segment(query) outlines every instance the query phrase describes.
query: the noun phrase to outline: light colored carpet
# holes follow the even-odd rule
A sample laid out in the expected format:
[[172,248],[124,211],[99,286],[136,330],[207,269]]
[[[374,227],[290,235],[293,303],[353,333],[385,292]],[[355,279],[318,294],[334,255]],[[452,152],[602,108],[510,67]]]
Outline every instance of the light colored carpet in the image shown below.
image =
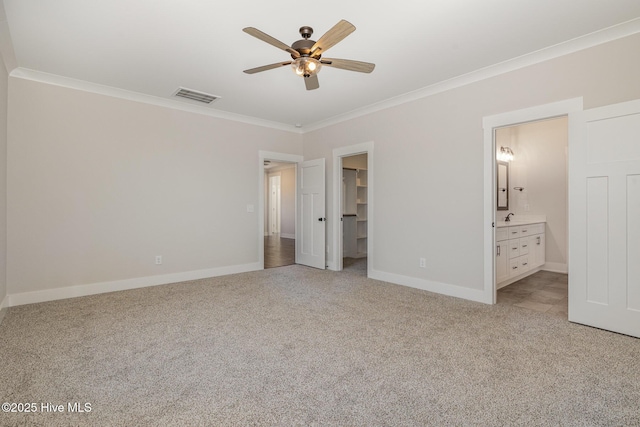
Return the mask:
[[257,272],[11,308],[0,327],[0,398],[4,402],[47,402],[66,405],[70,402],[91,402],[91,413],[0,414],[0,425],[217,426],[314,426],[532,425],[593,426],[640,426],[640,340],[570,323],[562,319],[507,306],[489,306],[367,279],[360,268],[338,273],[291,265]]

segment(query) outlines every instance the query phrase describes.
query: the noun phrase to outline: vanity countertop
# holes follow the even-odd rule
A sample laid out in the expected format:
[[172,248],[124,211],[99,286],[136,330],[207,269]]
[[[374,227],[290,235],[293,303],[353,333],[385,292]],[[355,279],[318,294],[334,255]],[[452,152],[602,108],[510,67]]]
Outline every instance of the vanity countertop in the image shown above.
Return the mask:
[[540,223],[546,223],[546,218],[541,218],[521,219],[517,219],[513,218],[509,222],[503,221],[496,221],[496,226],[497,228],[513,226],[517,226],[533,224]]

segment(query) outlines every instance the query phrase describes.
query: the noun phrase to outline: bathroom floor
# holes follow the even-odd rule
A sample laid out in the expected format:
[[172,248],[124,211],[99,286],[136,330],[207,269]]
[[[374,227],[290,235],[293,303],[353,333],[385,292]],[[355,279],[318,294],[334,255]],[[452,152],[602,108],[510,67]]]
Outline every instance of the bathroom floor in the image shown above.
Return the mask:
[[547,313],[547,314],[567,319],[568,317],[568,274],[556,273],[545,271],[540,271],[536,273],[498,290],[497,295],[497,304],[505,304],[510,305],[524,309]]

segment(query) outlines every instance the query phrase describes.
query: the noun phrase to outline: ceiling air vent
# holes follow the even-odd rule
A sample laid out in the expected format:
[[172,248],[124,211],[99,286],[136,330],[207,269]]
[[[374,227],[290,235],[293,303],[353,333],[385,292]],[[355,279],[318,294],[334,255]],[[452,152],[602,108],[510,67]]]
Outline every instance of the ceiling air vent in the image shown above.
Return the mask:
[[183,98],[201,103],[209,104],[220,98],[217,96],[183,88],[179,88],[177,92],[174,93],[174,96]]

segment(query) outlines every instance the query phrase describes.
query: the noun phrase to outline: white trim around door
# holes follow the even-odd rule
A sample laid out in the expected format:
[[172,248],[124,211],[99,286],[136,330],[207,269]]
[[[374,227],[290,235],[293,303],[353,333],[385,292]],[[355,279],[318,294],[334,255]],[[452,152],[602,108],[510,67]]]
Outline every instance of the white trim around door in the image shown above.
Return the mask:
[[[295,163],[297,169],[297,165],[303,161],[303,156],[283,153],[265,151],[259,150],[259,162],[258,199],[258,206],[257,211],[258,215],[258,262],[262,269],[264,269],[264,247],[265,225],[264,221],[265,201],[265,177],[264,160],[270,160],[280,162],[284,162]],[[297,223],[296,226],[296,235],[298,231]],[[296,202],[296,210],[297,208],[297,200]],[[298,241],[296,240],[296,246]]]
[[[493,226],[495,222],[496,198],[494,190],[496,186],[495,177],[495,147],[494,134],[496,128],[514,125],[556,117],[567,116],[571,113],[583,110],[583,98],[579,97],[552,103],[504,113],[483,118],[484,140],[483,154],[484,170],[484,184],[483,188],[484,212],[484,276],[483,280],[484,284],[482,301],[488,304],[496,304],[495,276],[495,230]],[[569,135],[569,144],[571,144],[571,135]]]
[[342,226],[342,158],[360,154],[367,154],[367,257],[367,276],[371,278],[371,273],[373,269],[374,215],[374,141],[367,142],[333,149],[333,211],[331,224],[334,224],[332,231],[333,233],[333,260],[329,264],[329,269],[336,271],[341,271],[343,267],[342,260],[343,249]]

